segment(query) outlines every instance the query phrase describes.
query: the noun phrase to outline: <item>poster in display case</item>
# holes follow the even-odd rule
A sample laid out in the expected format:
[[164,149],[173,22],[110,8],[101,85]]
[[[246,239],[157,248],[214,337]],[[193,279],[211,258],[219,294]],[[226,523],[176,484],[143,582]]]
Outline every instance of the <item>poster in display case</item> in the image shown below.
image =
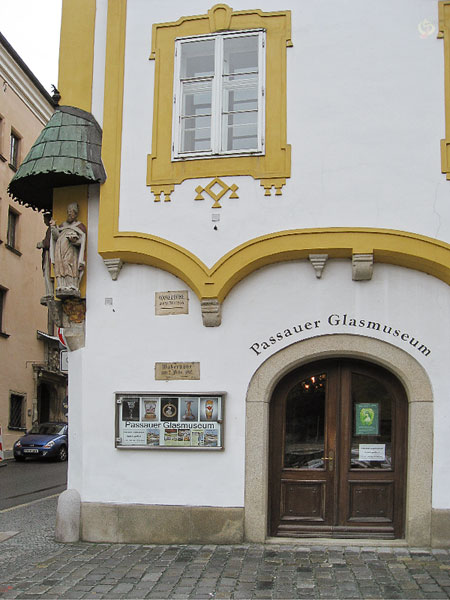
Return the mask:
[[116,431],[115,444],[117,448],[150,449],[182,449],[219,450],[223,449],[223,429],[224,393],[198,394],[171,394],[127,393],[116,392],[115,396],[116,416]]

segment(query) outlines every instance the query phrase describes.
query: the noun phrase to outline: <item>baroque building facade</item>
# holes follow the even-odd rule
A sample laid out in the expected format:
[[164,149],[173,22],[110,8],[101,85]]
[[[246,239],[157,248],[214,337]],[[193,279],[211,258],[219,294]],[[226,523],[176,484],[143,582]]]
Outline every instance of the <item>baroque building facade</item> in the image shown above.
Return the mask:
[[66,376],[59,371],[59,343],[53,332],[47,309],[39,302],[45,291],[42,275],[42,261],[41,252],[36,246],[45,236],[46,230],[42,215],[28,207],[18,205],[7,193],[8,184],[42,128],[51,116],[53,109],[52,98],[4,37],[0,34],[0,318],[0,423],[3,435],[3,447],[9,457],[14,442],[32,423],[65,418],[63,404],[66,398]]
[[[74,18],[81,2],[64,0],[59,85],[62,103],[36,144],[42,146],[46,139],[77,140],[87,146],[55,147],[51,175],[36,156],[29,156],[10,187],[18,199],[27,200],[32,181],[44,181],[37,208],[53,207],[54,223],[64,223],[74,201],[87,234],[86,270],[73,297],[56,294],[55,306],[70,346],[70,396],[71,448],[69,485],[81,504],[80,534],[83,540],[156,543],[264,541],[267,537],[396,539],[417,547],[450,545],[449,424],[447,365],[450,358],[450,226],[448,141],[450,134],[450,3],[338,1],[288,0],[284,2],[236,0],[233,5],[129,0],[83,0],[84,22]],[[80,237],[77,233],[76,262],[81,261]]]

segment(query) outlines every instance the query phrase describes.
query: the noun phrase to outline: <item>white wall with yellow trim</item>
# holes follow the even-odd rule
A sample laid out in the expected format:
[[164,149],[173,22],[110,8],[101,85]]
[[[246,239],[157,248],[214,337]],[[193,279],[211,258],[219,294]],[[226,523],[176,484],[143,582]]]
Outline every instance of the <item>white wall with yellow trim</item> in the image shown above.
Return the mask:
[[[286,60],[286,86],[268,105],[279,109],[276,118],[266,113],[266,131],[273,134],[287,128],[274,154],[274,174],[266,163],[262,175],[248,158],[234,159],[235,175],[215,159],[185,162],[186,179],[174,165],[173,178],[154,180],[150,157],[164,153],[165,137],[171,140],[171,94],[161,103],[161,89],[171,90],[157,55],[168,48],[155,42],[156,25],[168,24],[166,30],[198,27],[194,16],[206,16],[213,5],[205,1],[97,0],[93,39],[91,88],[80,77],[80,94],[68,85],[62,91],[64,103],[89,102],[104,131],[103,155],[108,181],[89,192],[86,346],[71,355],[70,380],[72,434],[69,485],[79,490],[83,502],[130,504],[240,507],[244,506],[245,396],[251,377],[264,360],[291,343],[317,335],[340,334],[375,337],[410,354],[427,371],[434,391],[433,509],[450,509],[449,459],[450,391],[446,375],[450,357],[450,215],[449,184],[441,173],[440,140],[445,134],[443,41],[438,38],[437,4],[428,1],[288,0],[284,2],[237,0],[229,3],[245,24],[257,13],[283,12],[281,32]],[[225,450],[219,453],[118,451],[114,446],[114,392],[118,390],[158,392],[226,390]],[[200,361],[201,381],[154,381],[154,364],[167,361]],[[189,289],[189,315],[155,316],[154,292]],[[354,253],[374,253],[374,278],[363,282],[352,281],[351,258]],[[202,327],[200,298],[217,298],[223,303],[221,327]],[[237,185],[236,199],[225,193],[218,208],[206,191],[200,201],[196,188],[205,188],[216,176],[228,186]],[[317,278],[307,255],[318,252],[330,254],[321,279]],[[116,282],[112,280],[101,258],[121,258],[125,263]],[[349,320],[380,323],[391,331],[347,324]],[[262,183],[274,176],[279,185],[268,196]],[[313,325],[289,336],[285,331],[307,322]]]
[[[440,173],[440,139],[444,131],[443,76],[443,47],[436,33],[422,38],[419,25],[427,17],[437,23],[437,6],[432,11],[429,2],[418,2],[412,10],[408,2],[389,3],[383,8],[376,2],[356,2],[344,7],[338,2],[297,2],[290,0],[279,6],[267,1],[256,3],[264,12],[278,9],[291,10],[293,46],[287,49],[287,141],[292,147],[291,175],[282,190],[282,196],[266,196],[258,181],[249,176],[222,177],[225,183],[239,185],[238,199],[223,198],[220,209],[212,209],[213,200],[205,194],[205,201],[195,201],[197,185],[206,186],[213,178],[191,178],[175,186],[170,202],[156,202],[146,182],[146,156],[152,152],[153,109],[155,61],[148,59],[151,49],[151,24],[175,21],[187,12],[184,3],[127,2],[126,43],[123,96],[123,122],[119,230],[146,232],[168,239],[195,254],[209,267],[233,248],[249,239],[271,232],[297,228],[338,227],[372,227],[402,230],[450,241],[447,183]],[[206,2],[196,2],[189,6],[189,14],[205,14],[212,4]],[[232,9],[255,8],[254,2],[232,2]],[[214,230],[211,216],[213,212],[221,213],[218,231]],[[267,113],[267,129],[276,126],[272,115]],[[170,101],[163,111],[171,112]]]
[[[269,266],[255,272],[232,289],[223,306],[223,325],[215,328],[202,327],[199,301],[189,289],[189,315],[155,316],[154,299],[155,291],[187,289],[181,280],[162,270],[143,265],[124,265],[117,281],[112,281],[97,253],[95,235],[89,239],[90,267],[88,277],[87,346],[72,355],[78,370],[69,382],[74,385],[72,411],[77,424],[77,441],[71,447],[70,486],[79,489],[83,502],[99,502],[240,507],[244,505],[245,403],[248,384],[254,372],[265,360],[290,344],[319,335],[348,334],[368,336],[396,346],[420,363],[431,379],[435,396],[434,508],[449,508],[449,486],[446,474],[450,466],[447,440],[450,421],[448,406],[448,380],[444,366],[450,359],[450,341],[445,333],[450,327],[450,299],[447,285],[437,279],[416,271],[390,265],[377,265],[371,282],[352,282],[350,261],[339,259],[328,261],[320,280],[308,261],[293,261]],[[114,448],[114,391],[121,390],[173,393],[178,391],[202,393],[214,389],[226,390],[225,449],[222,453],[121,451]],[[182,362],[200,361],[201,381],[154,381],[154,364],[166,361]],[[98,220],[98,206],[92,200],[88,219],[95,232]],[[365,320],[366,326],[352,325],[349,319]],[[380,331],[367,326],[369,321],[380,323]],[[298,333],[293,329],[300,325],[304,331]],[[112,298],[112,304],[105,304],[105,298]]]

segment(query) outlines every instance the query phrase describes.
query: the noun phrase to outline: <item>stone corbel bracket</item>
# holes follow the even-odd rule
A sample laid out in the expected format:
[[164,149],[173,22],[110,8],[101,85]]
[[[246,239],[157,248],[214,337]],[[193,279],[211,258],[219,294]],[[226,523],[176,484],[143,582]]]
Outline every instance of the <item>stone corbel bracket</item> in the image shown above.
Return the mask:
[[373,271],[373,254],[352,254],[352,279],[355,281],[366,281],[372,279]]
[[328,259],[328,254],[309,254],[309,259],[311,263],[315,270],[316,277],[321,278],[323,270]]
[[221,325],[221,303],[216,299],[202,299],[201,302],[201,307],[203,322],[204,327],[216,327]]
[[123,261],[120,259],[115,258],[111,259],[104,259],[104,263],[113,281],[116,281],[118,277],[120,271],[123,265]]

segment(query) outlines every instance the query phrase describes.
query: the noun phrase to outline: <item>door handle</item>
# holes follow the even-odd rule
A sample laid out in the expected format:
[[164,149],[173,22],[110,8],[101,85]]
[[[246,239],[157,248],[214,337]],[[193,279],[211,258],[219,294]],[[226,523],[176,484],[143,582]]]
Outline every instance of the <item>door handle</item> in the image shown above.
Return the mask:
[[327,457],[322,457],[322,460],[327,461],[328,461],[328,471],[332,472],[334,469],[334,452],[333,450],[329,450],[329,456]]

